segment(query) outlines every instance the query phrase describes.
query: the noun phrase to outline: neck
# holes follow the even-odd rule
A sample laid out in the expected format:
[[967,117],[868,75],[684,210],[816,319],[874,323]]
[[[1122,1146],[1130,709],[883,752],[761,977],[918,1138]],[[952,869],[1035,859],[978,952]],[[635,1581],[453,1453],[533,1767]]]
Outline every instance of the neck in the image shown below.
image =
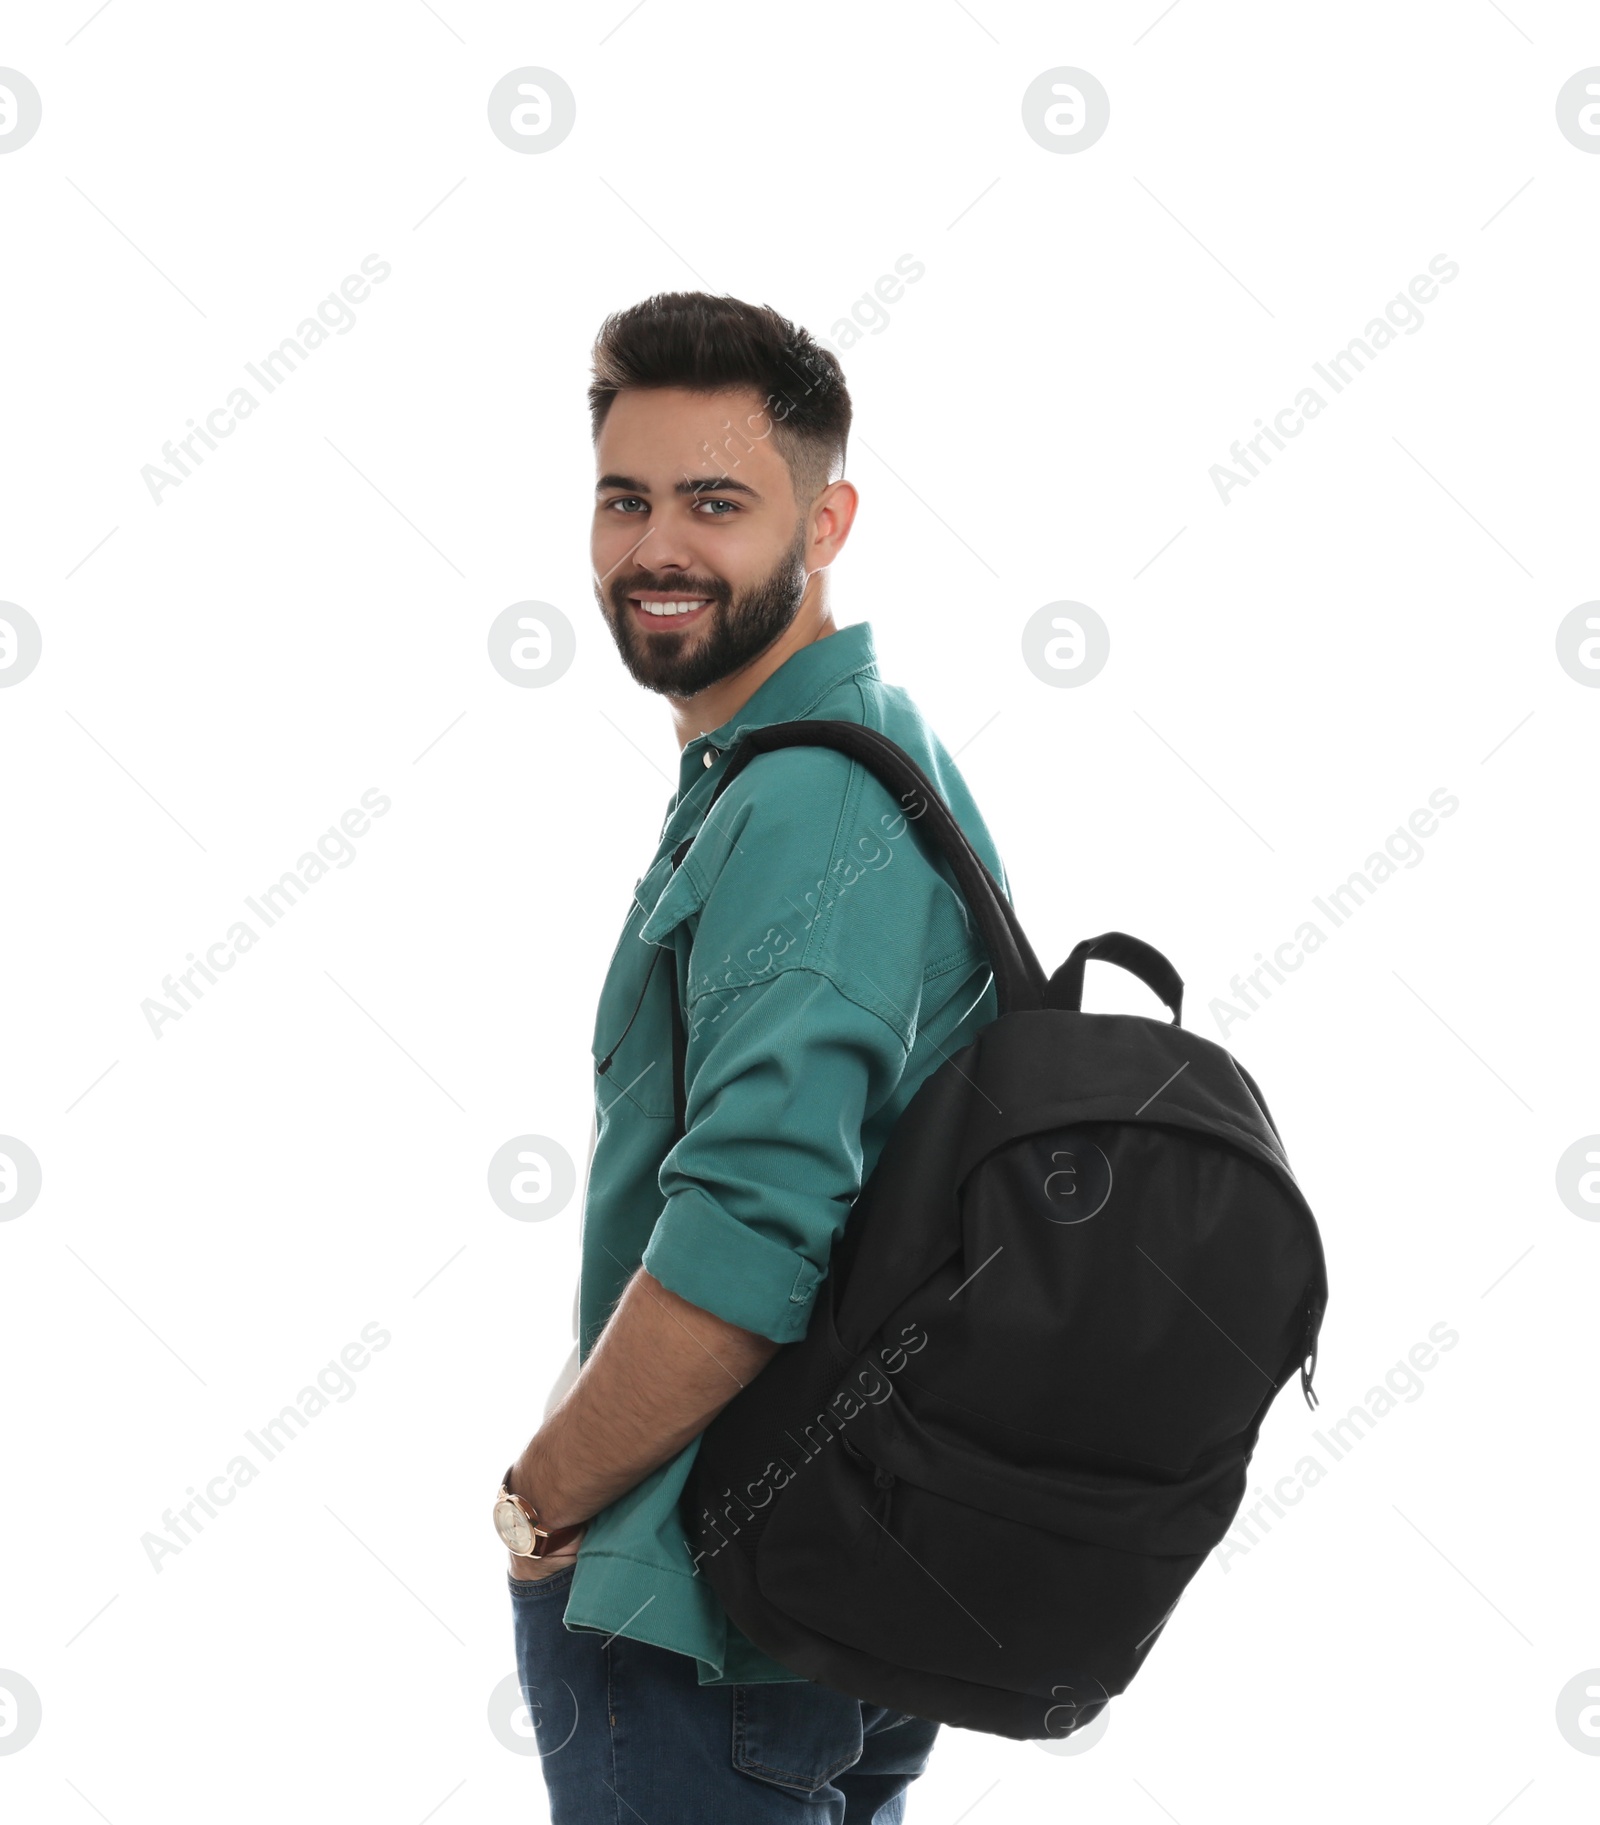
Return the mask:
[[[694,737],[717,728],[739,712],[761,686],[796,651],[838,631],[820,587],[814,598],[809,587],[800,609],[788,628],[771,646],[744,667],[688,698],[667,696],[680,753]],[[821,572],[812,577],[813,585],[821,585]]]

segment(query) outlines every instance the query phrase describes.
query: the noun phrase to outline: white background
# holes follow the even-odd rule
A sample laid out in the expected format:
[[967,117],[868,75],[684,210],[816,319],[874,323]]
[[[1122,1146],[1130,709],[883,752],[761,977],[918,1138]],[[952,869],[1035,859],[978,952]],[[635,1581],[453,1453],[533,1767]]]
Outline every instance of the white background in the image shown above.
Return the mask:
[[[1276,1479],[1439,1322],[1461,1341],[1253,1550],[1203,1569],[1102,1739],[1077,1755],[946,1729],[908,1808],[917,1825],[1064,1817],[1102,1824],[1414,1816],[1522,1825],[1592,1816],[1600,1766],[1557,1732],[1557,1693],[1600,1658],[1593,1563],[1594,1263],[1600,1235],[1556,1196],[1557,1159],[1600,1125],[1594,968],[1597,692],[1557,665],[1556,627],[1596,586],[1596,216],[1600,166],[1556,129],[1557,90],[1600,57],[1593,8],[1569,3],[1143,5],[536,8],[480,1],[251,7],[10,4],[0,53],[44,98],[38,135],[0,163],[4,393],[0,591],[43,629],[42,663],[0,700],[5,883],[0,1125],[41,1159],[43,1195],[0,1234],[4,1527],[0,1661],[42,1694],[41,1733],[0,1767],[0,1811],[15,1820],[545,1817],[538,1767],[490,1733],[488,1697],[513,1667],[505,1568],[488,1507],[566,1352],[580,1200],[546,1223],[513,1222],[487,1195],[489,1157],[523,1132],[586,1151],[594,996],[676,778],[666,707],[624,674],[589,591],[587,350],[603,314],[659,290],[702,287],[773,305],[826,337],[905,253],[927,270],[843,358],[857,413],[849,465],[863,508],[832,582],[839,621],[871,621],[885,677],[908,688],[957,757],[1001,846],[1022,918],[1048,970],[1084,935],[1125,928],[1164,949],[1190,985],[1186,1025],[1220,1038],[1209,1007],[1442,786],[1460,810],[1224,1042],[1261,1082],[1327,1243],[1332,1293],[1312,1415],[1291,1383],[1264,1428],[1254,1470]],[[158,1040],[140,1007],[373,786],[393,803],[334,872]],[[140,1540],[372,1321],[393,1338],[327,1411],[158,1574]],[[140,473],[375,252],[393,271],[322,348],[157,507]],[[1208,472],[1443,253],[1460,273],[1284,453],[1223,505]],[[559,606],[579,631],[576,663],[549,689],[516,689],[487,662],[489,623],[527,598]],[[1022,626],[1055,600],[1090,604],[1111,630],[1108,666],[1081,689],[1043,684],[1022,662]],[[489,89],[523,64],[559,71],[578,98],[566,143],[522,157],[488,131]],[[1023,90],[1056,65],[1091,70],[1112,100],[1099,144],[1058,157],[1022,130]],[[1155,1013],[1140,986],[1098,965],[1089,1005]]]

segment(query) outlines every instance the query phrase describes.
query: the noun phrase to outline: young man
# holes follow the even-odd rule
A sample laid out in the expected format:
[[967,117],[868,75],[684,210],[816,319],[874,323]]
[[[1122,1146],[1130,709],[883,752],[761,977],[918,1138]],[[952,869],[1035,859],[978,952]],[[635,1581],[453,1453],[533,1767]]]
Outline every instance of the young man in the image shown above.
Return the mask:
[[[933,861],[894,795],[857,763],[831,749],[789,748],[754,759],[705,812],[741,730],[798,718],[842,718],[874,726],[909,751],[936,785],[1009,899],[1003,866],[957,768],[904,691],[880,680],[869,624],[835,626],[827,584],[859,500],[841,474],[852,409],[837,360],[775,311],[705,294],[663,294],[607,319],[596,342],[590,398],[598,477],[591,547],[598,604],[624,664],[638,684],[666,698],[680,751],[679,779],[652,863],[640,878],[602,990],[593,1036],[597,1121],[585,1199],[575,1350],[535,1435],[509,1472],[509,1490],[550,1533],[543,1556],[510,1556],[518,1673],[536,1723],[555,1825],[646,1819],[653,1825],[743,1825],[743,1821],[900,1821],[906,1784],[924,1769],[937,1727],[804,1681],[738,1634],[686,1546],[676,1508],[703,1429],[784,1343],[803,1337],[833,1245],[893,1123],[923,1079],[997,1014],[983,942],[942,859]],[[677,973],[687,1033],[687,1131],[675,1143],[669,968]]]

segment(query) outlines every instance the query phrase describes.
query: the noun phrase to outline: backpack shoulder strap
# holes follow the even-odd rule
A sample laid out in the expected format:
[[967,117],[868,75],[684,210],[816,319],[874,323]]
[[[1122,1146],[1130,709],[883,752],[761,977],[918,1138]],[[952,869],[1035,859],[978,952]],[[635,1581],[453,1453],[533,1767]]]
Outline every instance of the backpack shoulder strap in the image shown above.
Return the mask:
[[[735,744],[707,807],[707,817],[722,792],[755,757],[778,748],[805,745],[830,747],[865,765],[896,798],[928,847],[945,857],[979,926],[994,971],[999,1014],[1046,1006],[1047,979],[1010,903],[931,780],[911,755],[881,732],[844,719],[798,719],[747,730]],[[673,1055],[675,1139],[686,1132],[686,1036],[674,961],[669,972]],[[694,840],[688,837],[671,852],[674,870]]]
[[746,730],[735,743],[707,808],[707,816],[722,792],[755,757],[778,748],[808,745],[832,748],[863,764],[896,798],[927,847],[945,858],[980,929],[995,977],[999,1013],[1045,1006],[1047,978],[1011,905],[937,789],[913,757],[888,737],[865,725],[842,719],[797,719]]

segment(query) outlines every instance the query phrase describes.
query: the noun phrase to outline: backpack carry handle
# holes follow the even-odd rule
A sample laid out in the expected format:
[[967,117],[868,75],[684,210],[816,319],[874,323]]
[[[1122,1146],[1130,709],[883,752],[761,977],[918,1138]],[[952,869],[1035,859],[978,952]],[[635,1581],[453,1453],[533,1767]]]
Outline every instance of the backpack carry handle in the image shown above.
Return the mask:
[[1172,1024],[1180,1025],[1184,983],[1171,963],[1161,953],[1143,941],[1123,932],[1108,932],[1079,943],[1049,981],[1045,1005],[1069,1011],[1081,1011],[1085,966],[1092,957],[1118,965],[1136,976],[1172,1010]]
[[719,795],[754,756],[781,747],[804,745],[831,747],[860,762],[895,796],[906,817],[946,859],[979,926],[994,974],[999,1014],[1045,1006],[1046,976],[1009,902],[935,786],[915,760],[895,742],[870,727],[846,720],[818,718],[787,721],[745,729],[729,752],[729,764],[718,781],[707,809],[707,819]]

